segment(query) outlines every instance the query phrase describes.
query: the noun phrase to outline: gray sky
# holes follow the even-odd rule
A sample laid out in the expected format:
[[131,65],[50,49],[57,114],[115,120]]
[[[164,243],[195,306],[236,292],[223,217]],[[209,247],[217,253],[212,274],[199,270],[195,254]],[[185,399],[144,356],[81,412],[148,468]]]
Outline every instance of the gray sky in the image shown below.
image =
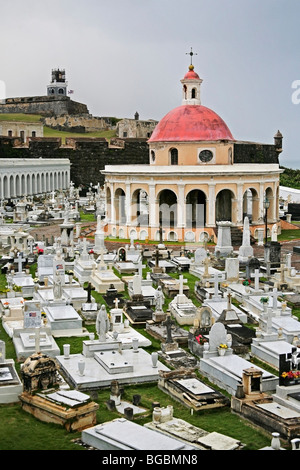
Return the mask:
[[65,68],[69,89],[73,89],[72,99],[86,104],[91,114],[98,116],[133,117],[137,110],[141,119],[160,119],[172,109],[181,104],[181,80],[188,69],[191,46],[196,54],[193,58],[195,70],[203,80],[201,87],[202,104],[212,109],[224,119],[236,139],[270,143],[278,129],[283,133],[283,150],[279,161],[284,167],[299,168],[300,83],[300,4],[299,0],[78,0],[15,0],[11,2],[0,0],[0,81],[5,84],[6,97],[45,95],[51,76],[51,68]]

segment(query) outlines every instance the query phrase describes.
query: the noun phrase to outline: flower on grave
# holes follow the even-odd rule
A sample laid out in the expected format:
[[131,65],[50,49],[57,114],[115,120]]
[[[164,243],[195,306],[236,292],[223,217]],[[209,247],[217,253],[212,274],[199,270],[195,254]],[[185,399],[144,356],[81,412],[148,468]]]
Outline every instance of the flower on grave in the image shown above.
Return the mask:
[[243,281],[243,285],[245,286],[249,286],[251,282],[250,279],[247,279]]
[[41,313],[41,316],[44,318],[46,318],[46,314],[43,310]]
[[195,337],[196,341],[201,345],[202,345],[206,342],[207,342],[206,338],[204,338],[200,333],[199,335]]
[[227,349],[228,348],[227,344],[223,343],[222,342],[219,346],[219,349]]
[[284,378],[291,379],[296,379],[300,378],[300,371],[290,371],[286,372],[284,372],[280,375]]
[[4,302],[4,305],[9,305],[9,302]]
[[39,282],[39,278],[35,277],[33,280],[34,283],[38,283]]
[[72,270],[68,270],[67,269],[66,274],[71,275],[75,274],[74,273],[74,271]]
[[268,302],[269,301],[269,297],[261,297],[260,300],[261,303],[264,304]]

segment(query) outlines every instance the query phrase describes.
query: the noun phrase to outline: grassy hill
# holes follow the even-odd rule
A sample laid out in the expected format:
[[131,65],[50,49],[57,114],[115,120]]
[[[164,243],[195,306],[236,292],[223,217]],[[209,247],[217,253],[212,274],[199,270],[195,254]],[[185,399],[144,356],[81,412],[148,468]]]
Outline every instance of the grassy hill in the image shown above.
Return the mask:
[[[44,137],[57,137],[62,139],[62,143],[66,143],[65,142],[66,137],[78,137],[105,138],[108,140],[116,136],[116,132],[113,130],[100,131],[96,132],[83,133],[79,133],[64,131],[60,131],[44,125]],[[15,113],[17,114],[9,113],[11,114],[0,114],[0,121],[28,122],[37,122],[41,121],[43,117],[40,115]]]
[[0,114],[0,121],[5,121],[24,122],[38,122],[42,119],[41,115],[30,114],[12,113],[9,113],[5,114]]
[[281,169],[284,169],[284,171],[280,176],[280,185],[293,188],[296,189],[300,189],[300,170],[292,169],[281,166]]

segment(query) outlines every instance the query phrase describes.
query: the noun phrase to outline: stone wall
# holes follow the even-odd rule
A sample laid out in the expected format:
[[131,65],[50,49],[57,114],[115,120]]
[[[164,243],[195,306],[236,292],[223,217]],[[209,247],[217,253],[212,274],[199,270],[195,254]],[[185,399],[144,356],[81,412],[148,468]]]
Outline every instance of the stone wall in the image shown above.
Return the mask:
[[70,178],[76,186],[82,185],[87,188],[90,183],[103,185],[104,181],[104,176],[99,172],[104,168],[106,164],[114,165],[131,164],[149,164],[148,144],[146,139],[127,139],[123,148],[112,146],[104,139],[75,138],[71,139],[66,139],[66,145],[61,145],[61,138],[36,138],[30,139],[28,147],[18,147],[20,143],[19,139],[0,137],[0,158],[69,158],[71,165],[71,171]]
[[106,119],[99,117],[94,117],[88,114],[83,114],[69,115],[65,114],[58,116],[50,116],[43,119],[44,124],[49,127],[62,131],[83,132],[81,133],[90,132],[96,132],[106,130],[111,128],[111,123]]
[[270,163],[278,164],[278,153],[276,149],[275,145],[269,144],[263,144],[248,142],[234,142],[234,163],[265,163],[272,164]]
[[4,103],[0,103],[0,114],[14,113],[37,114],[45,116],[68,114],[70,115],[75,114],[89,114],[89,112],[86,105],[84,104],[73,101],[68,96],[36,96],[34,97],[7,98]]

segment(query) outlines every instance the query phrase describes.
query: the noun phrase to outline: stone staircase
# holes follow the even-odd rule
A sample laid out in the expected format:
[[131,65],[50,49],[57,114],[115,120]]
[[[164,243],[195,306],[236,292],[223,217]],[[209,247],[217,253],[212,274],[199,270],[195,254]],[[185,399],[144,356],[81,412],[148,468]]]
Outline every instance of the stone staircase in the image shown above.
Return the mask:
[[[232,246],[237,247],[241,246],[242,244],[243,232],[242,228],[241,228],[233,226],[231,228],[231,240]],[[257,242],[256,241],[255,238],[251,235],[250,236],[250,244],[253,245]],[[218,233],[218,229],[216,226],[215,231],[215,240],[217,240]]]

